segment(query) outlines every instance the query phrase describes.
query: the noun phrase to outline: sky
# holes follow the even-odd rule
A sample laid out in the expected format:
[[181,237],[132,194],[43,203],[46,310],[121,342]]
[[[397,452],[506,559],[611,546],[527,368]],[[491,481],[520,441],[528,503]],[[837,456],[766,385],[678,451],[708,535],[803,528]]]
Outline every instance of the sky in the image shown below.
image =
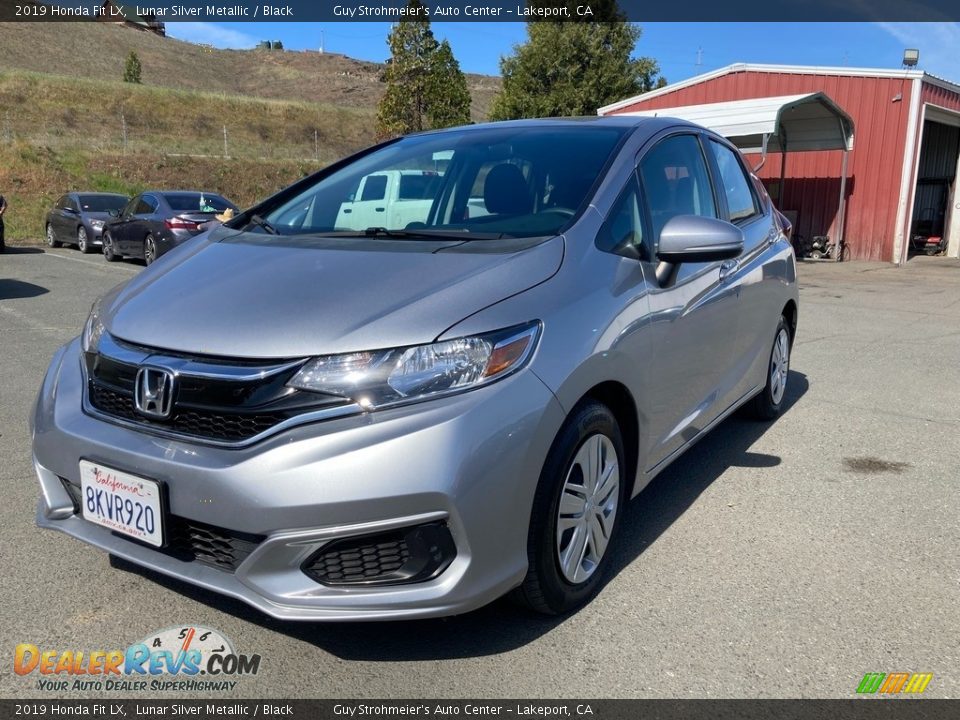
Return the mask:
[[[920,69],[960,83],[960,23],[642,23],[643,34],[634,54],[656,58],[667,81],[679,81],[735,62],[899,68],[904,48],[920,48]],[[260,39],[281,40],[287,49],[320,49],[365,60],[384,61],[389,55],[386,43],[389,23],[345,22],[319,23],[167,23],[167,34],[184,40],[208,43],[221,48],[252,48]],[[440,39],[448,39],[464,72],[499,74],[499,57],[510,53],[513,45],[525,40],[525,23],[433,22],[433,32]]]

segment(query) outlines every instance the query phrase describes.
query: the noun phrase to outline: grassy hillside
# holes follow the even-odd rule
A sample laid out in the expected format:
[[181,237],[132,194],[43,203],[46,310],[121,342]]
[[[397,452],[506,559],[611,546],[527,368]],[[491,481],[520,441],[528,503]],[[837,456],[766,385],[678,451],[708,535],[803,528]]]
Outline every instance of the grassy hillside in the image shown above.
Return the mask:
[[[219,50],[104,23],[0,23],[0,69],[14,69],[118,82],[122,77],[125,57],[133,49],[142,60],[144,85],[339,105],[372,111],[384,91],[379,81],[380,65],[333,54],[244,50]],[[467,78],[473,101],[473,120],[485,120],[491,102],[500,85],[499,78],[469,74]],[[385,38],[367,41],[385,50]]]
[[[69,190],[104,190],[134,193],[150,187],[187,187],[217,190],[244,207],[327,163],[369,144],[373,137],[374,111],[327,104],[273,100],[47,75],[21,71],[0,71],[0,189],[12,206],[5,218],[9,240],[34,240],[42,237],[44,214],[58,196]],[[227,157],[224,152],[224,126],[227,130]]]
[[[331,160],[371,143],[374,133],[374,112],[370,109],[320,103],[282,101],[125,83],[56,76],[29,72],[0,70],[0,140],[19,140],[51,148],[127,153],[226,155],[233,157]],[[227,151],[224,150],[224,127],[227,133]]]
[[[104,190],[134,193],[150,187],[186,187],[216,190],[245,207],[311,171],[374,141],[375,107],[383,92],[379,65],[336,55],[314,53],[218,50],[109,24],[75,23],[0,23],[0,189],[12,206],[5,217],[8,239],[30,241],[42,238],[44,212],[67,190]],[[500,79],[468,75],[475,119],[484,119]],[[121,82],[125,58],[131,49],[139,55],[143,67],[142,86]]]

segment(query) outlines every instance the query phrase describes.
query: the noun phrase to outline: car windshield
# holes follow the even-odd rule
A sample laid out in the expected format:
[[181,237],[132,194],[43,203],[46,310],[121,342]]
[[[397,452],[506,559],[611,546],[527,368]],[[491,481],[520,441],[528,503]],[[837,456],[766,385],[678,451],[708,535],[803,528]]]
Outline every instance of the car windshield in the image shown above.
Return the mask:
[[196,192],[181,192],[179,193],[164,193],[163,196],[172,209],[177,212],[220,213],[229,208],[235,207],[222,197],[216,194]]
[[485,238],[536,237],[557,234],[579,211],[596,180],[627,129],[586,124],[576,125],[477,128],[407,137],[383,147],[327,175],[292,198],[261,212],[267,226],[251,224],[252,231],[294,235],[376,236],[397,237],[444,236]]
[[128,197],[117,195],[80,195],[79,198],[81,210],[85,212],[108,212],[112,210],[120,211],[125,206],[128,201]]

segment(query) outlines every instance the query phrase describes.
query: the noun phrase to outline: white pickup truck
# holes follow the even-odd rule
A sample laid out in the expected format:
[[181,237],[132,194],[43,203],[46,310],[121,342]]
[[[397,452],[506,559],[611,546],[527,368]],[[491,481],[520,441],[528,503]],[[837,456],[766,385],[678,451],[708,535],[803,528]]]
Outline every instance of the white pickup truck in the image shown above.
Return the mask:
[[442,176],[441,172],[425,170],[386,170],[364,177],[350,199],[342,203],[336,219],[336,229],[362,231],[371,227],[383,227],[391,229],[403,229],[411,222],[425,222]]

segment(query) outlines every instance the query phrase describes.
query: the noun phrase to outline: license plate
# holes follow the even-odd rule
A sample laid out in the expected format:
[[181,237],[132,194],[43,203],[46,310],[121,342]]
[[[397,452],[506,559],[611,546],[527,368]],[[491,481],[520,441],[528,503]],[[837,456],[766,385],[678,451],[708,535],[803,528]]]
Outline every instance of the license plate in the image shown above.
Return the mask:
[[161,490],[159,483],[82,459],[80,465],[82,496],[82,512],[84,519],[157,547],[163,545]]

